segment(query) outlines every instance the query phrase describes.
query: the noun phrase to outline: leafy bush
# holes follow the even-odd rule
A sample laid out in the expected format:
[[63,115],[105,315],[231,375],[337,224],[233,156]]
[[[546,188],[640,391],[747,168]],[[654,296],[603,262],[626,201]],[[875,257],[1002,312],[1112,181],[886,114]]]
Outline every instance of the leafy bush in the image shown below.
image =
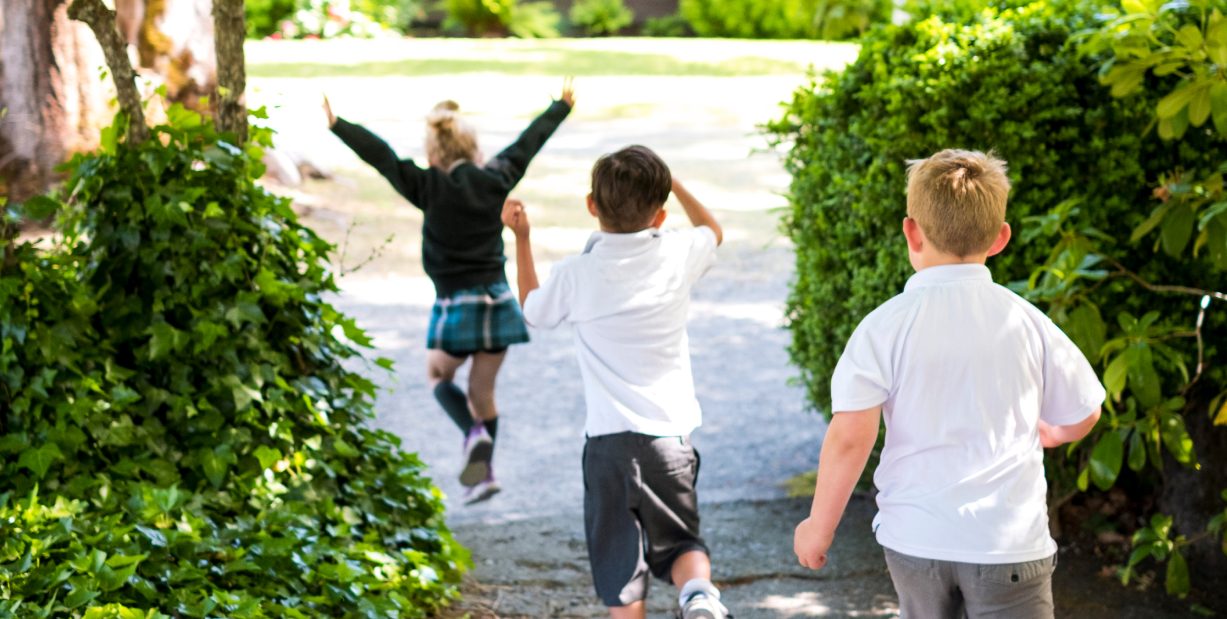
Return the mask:
[[[1165,461],[1192,466],[1199,460],[1184,419],[1206,419],[1207,404],[1227,387],[1227,371],[1210,361],[1222,358],[1227,334],[1227,312],[1199,315],[1199,297],[1149,292],[1134,279],[1211,290],[1225,280],[1211,255],[1227,250],[1208,246],[1215,232],[1205,232],[1198,260],[1188,260],[1193,217],[1182,213],[1169,242],[1179,251],[1159,255],[1134,248],[1135,234],[1150,219],[1156,184],[1168,192],[1198,193],[1176,170],[1210,172],[1220,167],[1222,146],[1209,131],[1189,132],[1178,149],[1146,135],[1156,104],[1154,97],[1116,98],[1096,79],[1102,56],[1082,53],[1076,34],[1097,29],[1099,6],[1072,2],[1045,2],[974,12],[974,20],[932,17],[901,26],[882,26],[865,35],[858,59],[841,74],[829,74],[796,93],[785,116],[768,126],[779,143],[791,147],[785,163],[793,176],[791,209],[783,224],[797,246],[797,276],[789,302],[793,356],[816,407],[829,406],[829,377],[853,328],[870,310],[900,291],[911,270],[898,226],[905,213],[906,161],[949,147],[994,150],[1009,162],[1013,190],[1007,215],[1017,239],[989,264],[996,278],[1040,301],[1099,369],[1112,396],[1096,433],[1079,445],[1047,454],[1052,497],[1117,484],[1124,459],[1135,492],[1158,493]],[[1161,525],[1143,542],[1163,556],[1183,543]],[[1200,350],[1207,364],[1195,389],[1189,389]],[[1197,340],[1192,337],[1195,319],[1202,321]],[[1118,522],[1128,533],[1136,523]]]
[[292,16],[296,8],[296,0],[248,0],[244,3],[247,32],[247,38],[262,38],[280,32],[281,23]]
[[[331,246],[298,223],[286,200],[273,197],[253,182],[261,173],[259,145],[237,150],[198,115],[175,105],[168,111],[170,121],[143,144],[116,143],[122,126],[104,131],[102,153],[74,158],[65,204],[45,197],[26,203],[37,215],[59,208],[62,241],[44,252],[7,234],[0,274],[0,585],[0,616],[350,617],[425,616],[453,597],[467,555],[443,526],[441,497],[415,456],[398,451],[396,437],[368,429],[375,386],[347,367],[370,342],[359,328],[322,298],[337,291],[324,259]],[[268,144],[268,133],[256,131],[255,140]]]
[[443,5],[448,15],[444,26],[451,28],[461,28],[473,36],[508,33],[521,38],[551,38],[559,36],[559,24],[561,17],[547,0],[521,3],[516,0],[444,0]]
[[631,24],[634,19],[633,13],[627,8],[622,0],[578,0],[572,7],[570,11],[570,19],[572,23],[583,28],[588,34],[596,36],[614,34]]
[[300,38],[329,38],[341,36],[371,37],[390,32],[409,33],[414,21],[422,16],[424,6],[417,0],[249,0],[245,5],[248,37]]
[[643,25],[642,35],[652,37],[670,37],[674,38],[690,36],[694,34],[690,27],[688,21],[682,16],[677,14],[662,17],[648,18]]
[[698,35],[713,37],[799,39],[841,39],[858,36],[873,24],[889,21],[893,5],[890,0],[681,0],[680,11]]

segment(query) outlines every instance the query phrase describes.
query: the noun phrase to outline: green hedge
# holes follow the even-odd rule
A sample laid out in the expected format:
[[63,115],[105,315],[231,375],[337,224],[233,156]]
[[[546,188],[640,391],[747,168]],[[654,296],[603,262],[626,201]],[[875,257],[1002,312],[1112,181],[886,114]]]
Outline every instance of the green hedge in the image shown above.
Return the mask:
[[715,37],[769,39],[821,39],[836,40],[858,36],[874,24],[887,22],[890,18],[893,4],[890,0],[681,0],[679,11],[699,36]]
[[[1145,200],[1144,140],[1133,128],[1150,114],[1144,103],[1114,101],[1098,83],[1090,60],[1079,57],[1068,37],[1092,25],[1092,9],[1067,13],[1039,4],[966,24],[945,22],[936,17],[905,26],[886,26],[865,36],[858,59],[841,73],[829,74],[797,92],[784,117],[768,125],[775,138],[791,146],[785,165],[792,174],[791,207],[784,226],[797,247],[797,278],[787,307],[793,333],[792,357],[803,373],[812,401],[822,409],[829,404],[829,377],[852,330],[869,311],[901,290],[911,271],[900,227],[906,212],[906,161],[950,147],[995,151],[1008,162],[1013,189],[1006,217],[1018,234],[1024,217],[1042,213],[1063,200],[1084,195],[1093,199],[1094,224],[1111,226],[1114,218],[1137,211],[1136,204]],[[1043,262],[1050,247],[1016,238],[1004,254],[989,262],[999,282],[1027,279],[1033,267]]]
[[14,241],[9,214],[0,281],[0,616],[349,617],[425,617],[452,597],[468,557],[443,524],[441,495],[424,475],[424,465],[387,433],[370,430],[375,385],[348,367],[370,343],[361,330],[324,299],[337,290],[325,258],[331,246],[298,223],[286,200],[273,197],[253,182],[262,173],[258,145],[242,150],[230,145],[196,114],[176,105],[151,139],[138,146],[115,142],[123,127],[104,130],[102,153],[75,158],[64,204],[48,197],[30,201],[24,209],[38,217],[59,209],[62,240],[47,250]]

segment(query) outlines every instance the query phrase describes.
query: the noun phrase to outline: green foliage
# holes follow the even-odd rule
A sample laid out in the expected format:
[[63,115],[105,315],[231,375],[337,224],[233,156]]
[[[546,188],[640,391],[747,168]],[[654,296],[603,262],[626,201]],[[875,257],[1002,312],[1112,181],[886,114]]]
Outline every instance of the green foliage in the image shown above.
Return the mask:
[[448,15],[445,25],[450,28],[461,28],[468,34],[474,36],[507,33],[523,38],[553,38],[559,36],[559,25],[561,17],[548,1],[519,2],[515,0],[443,0],[442,4]]
[[[253,182],[261,173],[259,144],[237,149],[196,114],[176,105],[145,144],[107,143],[104,152],[72,160],[67,204],[43,198],[26,208],[60,207],[61,242],[45,251],[7,237],[0,276],[0,528],[0,616],[147,617],[424,617],[453,597],[468,556],[443,526],[441,498],[416,457],[399,451],[396,437],[364,426],[373,416],[374,384],[348,367],[370,342],[359,328],[322,298],[337,291],[325,258],[331,247],[298,222],[287,201],[268,194]],[[269,134],[256,130],[253,139],[267,144]]]
[[244,4],[247,33],[247,38],[262,38],[279,32],[282,21],[291,18],[296,8],[296,0],[246,0]]
[[[793,355],[816,407],[829,405],[829,377],[853,328],[869,311],[899,291],[911,270],[898,226],[905,213],[906,161],[949,147],[994,150],[1008,162],[1013,186],[1007,218],[1015,229],[1015,242],[989,264],[996,277],[1043,306],[1101,372],[1109,397],[1101,423],[1082,443],[1046,453],[1053,496],[1116,486],[1124,472],[1156,488],[1166,462],[1199,467],[1196,445],[1185,423],[1187,415],[1215,414],[1215,396],[1227,390],[1222,343],[1227,340],[1227,313],[1205,310],[1223,281],[1227,236],[1222,228],[1222,139],[1210,130],[1186,131],[1178,148],[1147,133],[1156,117],[1172,111],[1161,102],[1204,72],[1190,65],[1182,74],[1148,75],[1138,97],[1113,98],[1114,69],[1099,72],[1106,48],[1084,47],[1085,33],[1098,31],[1101,7],[1075,2],[1037,2],[1012,8],[975,8],[947,20],[939,14],[912,23],[875,29],[864,37],[859,58],[841,74],[831,74],[796,93],[785,116],[767,127],[790,150],[785,164],[794,176],[790,210],[784,225],[797,247],[797,277],[789,303]],[[1169,588],[1183,591],[1190,575],[1180,549],[1206,536],[1172,537],[1172,549],[1139,557],[1181,557],[1169,569]],[[1162,19],[1190,19],[1209,32],[1219,23],[1208,10],[1202,20],[1195,3]],[[1132,50],[1129,61],[1158,67]]]
[[649,18],[643,23],[642,35],[652,37],[667,37],[676,38],[690,36],[694,34],[689,25],[688,21],[681,15],[676,14],[662,17]]
[[874,24],[889,21],[893,5],[889,0],[681,0],[680,12],[699,36],[741,38],[791,39],[843,39],[858,36]]
[[587,34],[595,36],[615,34],[632,23],[634,19],[632,11],[625,6],[623,0],[579,0],[572,5],[569,16],[572,23],[584,29]]

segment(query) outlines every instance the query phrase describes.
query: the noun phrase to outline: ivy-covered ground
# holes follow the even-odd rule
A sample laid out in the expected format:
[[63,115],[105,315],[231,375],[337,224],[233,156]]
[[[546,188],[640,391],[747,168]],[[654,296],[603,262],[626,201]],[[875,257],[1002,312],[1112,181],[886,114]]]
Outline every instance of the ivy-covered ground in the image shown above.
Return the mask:
[[[788,499],[782,483],[814,466],[824,426],[820,416],[806,412],[785,351],[788,333],[779,328],[792,267],[792,250],[775,223],[789,179],[756,130],[803,81],[806,65],[837,66],[853,58],[854,47],[821,43],[627,40],[529,41],[417,41],[256,43],[249,45],[252,100],[269,104],[283,147],[333,171],[334,178],[292,190],[309,224],[325,237],[348,246],[338,268],[350,270],[378,251],[374,260],[340,280],[343,292],[336,303],[370,331],[381,354],[396,359],[396,375],[378,401],[379,425],[402,436],[406,448],[419,452],[447,497],[448,521],[473,552],[475,567],[457,617],[604,617],[592,596],[581,534],[579,460],[582,441],[582,391],[568,332],[536,333],[531,344],[514,349],[500,378],[501,440],[495,460],[504,492],[485,505],[464,507],[456,474],[461,438],[424,388],[424,331],[433,293],[420,268],[419,214],[324,130],[317,103],[320,91],[327,91],[338,114],[379,131],[400,153],[421,156],[422,116],[438,99],[455,98],[471,114],[487,153],[501,149],[556,93],[563,73],[577,73],[577,110],[534,163],[517,194],[532,208],[540,267],[581,249],[593,223],[582,207],[589,166],[598,155],[632,142],[655,147],[727,227],[720,262],[696,291],[691,330],[695,374],[706,423],[694,438],[704,457],[699,489],[717,576],[739,617],[892,616],[896,601],[878,549],[867,529],[873,506],[867,497],[855,500],[826,570],[816,574],[799,569],[791,552],[791,530],[806,510],[807,499]],[[1179,617],[1188,609],[1149,592],[1125,591],[1089,557],[1068,553],[1058,579],[1059,614],[1092,617]],[[651,616],[667,616],[673,602],[667,587],[654,586]]]

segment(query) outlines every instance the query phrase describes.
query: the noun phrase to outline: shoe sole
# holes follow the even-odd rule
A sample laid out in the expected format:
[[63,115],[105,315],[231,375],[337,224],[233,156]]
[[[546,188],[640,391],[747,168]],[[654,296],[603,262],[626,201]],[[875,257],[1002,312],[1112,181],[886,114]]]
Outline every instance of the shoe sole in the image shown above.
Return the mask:
[[495,486],[483,490],[480,494],[465,501],[465,505],[469,506],[486,501],[501,492],[501,487]]
[[482,441],[473,446],[469,454],[468,460],[459,477],[460,483],[466,487],[473,487],[488,477],[490,468],[489,464],[491,460],[494,446],[492,441]]

